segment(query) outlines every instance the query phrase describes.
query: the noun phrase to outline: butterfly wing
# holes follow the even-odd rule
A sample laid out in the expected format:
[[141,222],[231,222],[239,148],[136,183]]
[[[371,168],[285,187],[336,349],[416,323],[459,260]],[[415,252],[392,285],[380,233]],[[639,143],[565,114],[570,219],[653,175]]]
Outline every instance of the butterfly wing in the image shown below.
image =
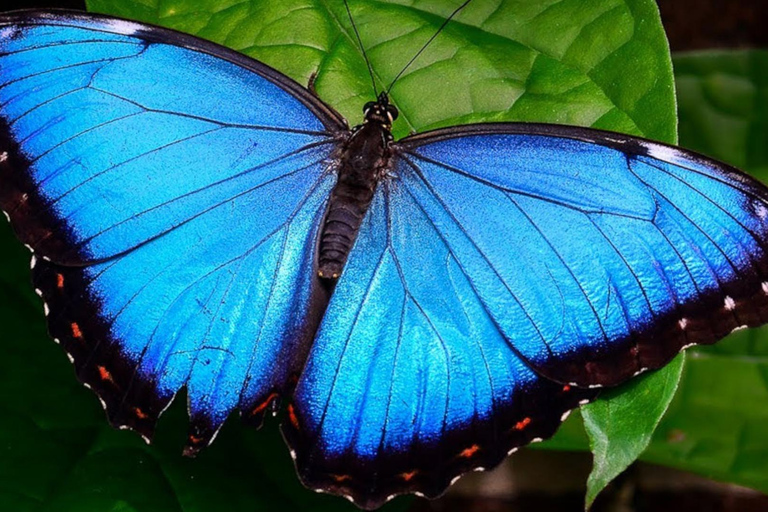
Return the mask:
[[571,127],[502,124],[438,132],[404,141],[404,164],[420,177],[422,188],[413,192],[460,256],[477,286],[477,291],[505,338],[537,371],[555,380],[585,386],[614,385],[641,371],[660,367],[687,345],[713,343],[740,326],[757,326],[768,320],[767,191],[763,185],[736,169],[681,149],[621,135]]
[[334,147],[334,135],[343,128],[339,117],[297,84],[268,67],[213,44],[167,30],[95,15],[31,12],[0,18],[0,204],[20,239],[33,250],[34,283],[45,301],[50,333],[67,350],[81,380],[98,393],[113,424],[134,428],[149,438],[157,418],[182,386],[187,385],[192,426],[188,446],[190,453],[209,442],[229,412],[237,406],[258,423],[265,409],[299,369],[325,300],[312,271],[315,234],[333,178],[324,164]]
[[376,506],[393,494],[407,491],[438,495],[455,475],[472,468],[493,466],[511,449],[554,432],[564,411],[591,397],[589,386],[615,385],[643,370],[660,367],[688,344],[714,342],[741,325],[756,326],[768,320],[768,289],[765,246],[768,228],[768,193],[762,185],[737,170],[682,150],[621,135],[569,127],[503,124],[453,128],[411,137],[399,142],[393,176],[383,183],[344,270],[294,396],[293,413],[284,428],[295,453],[300,474],[309,485],[347,495],[363,506]]
[[493,467],[514,448],[553,435],[568,410],[595,396],[592,390],[581,390],[540,378],[506,342],[477,295],[462,263],[405,183],[416,177],[402,174],[397,181],[381,184],[335,291],[294,396],[284,431],[303,481],[308,486],[348,496],[359,506],[373,509],[396,494],[413,491],[431,497],[441,494],[456,476],[475,467]]

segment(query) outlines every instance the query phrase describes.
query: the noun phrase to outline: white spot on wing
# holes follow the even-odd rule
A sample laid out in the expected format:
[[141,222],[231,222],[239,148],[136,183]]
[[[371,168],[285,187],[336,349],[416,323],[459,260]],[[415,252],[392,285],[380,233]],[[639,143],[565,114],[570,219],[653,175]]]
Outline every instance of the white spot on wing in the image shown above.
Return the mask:
[[508,456],[516,452],[518,449],[516,446],[515,448],[511,448],[507,453]]
[[39,288],[35,288],[35,293],[40,297],[44,296],[43,295],[43,292]]
[[740,325],[733,329],[731,332],[734,332],[742,330],[748,328],[748,326],[746,325]]
[[734,299],[729,296],[726,296],[724,301],[724,305],[725,309],[730,311],[735,309],[735,303]]
[[755,211],[758,217],[762,220],[764,220],[768,215],[768,208],[760,201],[755,201]]
[[645,149],[648,156],[667,162],[674,163],[678,163],[680,154],[679,151],[674,148],[656,144],[653,143],[641,142],[642,147]]
[[584,399],[580,401],[577,403],[580,405],[585,405],[589,403],[590,401],[588,399]]
[[768,294],[768,282],[762,282],[761,285],[763,291],[767,296]]
[[7,152],[3,152],[1,153],[0,154],[0,163],[5,162],[8,158],[8,154]]
[[531,443],[538,443],[543,441],[543,439],[539,437],[538,437],[531,439]]
[[106,24],[110,30],[120,34],[131,36],[141,32],[142,28],[139,24],[124,20],[109,20]]
[[454,484],[455,482],[459,480],[460,476],[456,475],[458,476],[453,477],[450,482],[449,485],[449,486]]
[[681,318],[678,323],[680,328],[683,330],[685,330],[688,324],[688,320],[685,318]]
[[34,269],[37,263],[37,260],[35,256],[33,255],[30,261],[30,269]]
[[10,215],[7,212],[3,211],[3,213],[5,217],[8,222],[12,222],[11,221]]
[[564,422],[569,416],[571,412],[570,410],[565,412],[561,415],[561,422]]
[[49,305],[48,307],[47,303],[45,303],[43,304],[44,314],[46,317],[49,316],[50,312]]
[[223,424],[221,424],[215,431],[208,442],[207,446],[209,446],[214,442],[220,431]]

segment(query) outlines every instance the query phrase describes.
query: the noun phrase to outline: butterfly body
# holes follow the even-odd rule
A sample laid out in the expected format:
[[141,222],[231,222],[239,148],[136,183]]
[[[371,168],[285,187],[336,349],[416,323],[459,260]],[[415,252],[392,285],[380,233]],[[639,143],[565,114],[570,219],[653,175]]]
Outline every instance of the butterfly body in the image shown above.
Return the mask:
[[309,487],[346,496],[360,506],[373,509],[397,494],[416,493],[435,498],[466,470],[493,467],[517,447],[551,436],[570,410],[597,397],[593,387],[615,385],[641,372],[661,367],[687,345],[713,343],[734,329],[768,322],[768,189],[742,172],[692,152],[617,133],[566,126],[504,123],[455,126],[392,140],[391,124],[397,113],[385,94],[365,107],[365,123],[350,131],[341,116],[302,86],[272,68],[218,45],[162,28],[87,13],[31,11],[0,16],[0,205],[20,240],[32,250],[32,281],[44,304],[49,332],[68,354],[79,379],[98,395],[113,426],[134,429],[150,440],[159,417],[181,389],[186,389],[190,424],[185,452],[191,455],[210,444],[232,411],[254,426],[279,402],[286,405],[282,428],[302,481]]
[[354,242],[363,219],[369,207],[379,181],[387,174],[390,168],[391,151],[390,145],[393,140],[391,129],[392,122],[397,116],[397,109],[389,103],[386,93],[382,93],[376,102],[371,102],[365,105],[364,112],[365,118],[363,124],[355,127],[340,147],[340,151],[335,156],[337,181],[331,193],[318,248],[318,276],[328,279],[338,279]]

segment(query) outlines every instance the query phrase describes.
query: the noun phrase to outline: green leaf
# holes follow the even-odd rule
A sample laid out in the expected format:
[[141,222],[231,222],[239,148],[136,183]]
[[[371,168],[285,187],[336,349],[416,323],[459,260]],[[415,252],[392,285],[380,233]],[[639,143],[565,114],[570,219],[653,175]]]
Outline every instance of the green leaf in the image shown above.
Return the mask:
[[724,51],[681,54],[675,57],[676,80],[678,93],[681,144],[742,169],[764,181],[768,180],[768,88],[768,51],[762,50],[746,51]]
[[[768,493],[768,434],[765,428],[768,417],[768,328],[736,332],[715,346],[692,349],[680,385],[680,389],[642,459],[691,471],[723,481],[737,483]],[[680,111],[681,144],[742,168],[763,180],[768,178],[768,50],[706,52],[677,55],[675,61]]]
[[617,476],[639,457],[651,441],[651,437],[675,394],[683,367],[684,359],[682,353],[662,371],[654,372],[642,378],[634,380],[621,388],[607,392],[597,401],[582,409],[585,427],[590,439],[590,446],[593,453],[593,468],[587,483],[586,508],[590,507],[599,493]]
[[[0,317],[4,355],[0,360],[0,425],[7,454],[0,461],[0,501],[13,509],[90,510],[250,510],[286,507],[308,510],[353,510],[344,501],[304,491],[293,471],[292,463],[272,420],[258,433],[230,420],[214,445],[193,462],[179,457],[186,425],[183,397],[179,397],[160,423],[155,444],[146,447],[134,433],[111,430],[93,395],[78,384],[62,351],[46,338],[40,303],[28,285],[28,256],[4,226],[0,226],[0,248],[4,259],[0,271]],[[670,58],[655,3],[650,0],[609,0],[589,3],[578,0],[503,0],[499,2],[474,1],[446,30],[392,89],[392,99],[403,112],[395,127],[397,136],[436,127],[478,121],[527,121],[568,123],[617,130],[674,143],[676,123]],[[370,80],[340,0],[90,0],[90,9],[168,26],[219,42],[264,61],[305,85],[315,72],[317,93],[355,124],[361,120],[361,105],[373,98]],[[388,2],[352,0],[352,10],[375,69],[378,86],[387,85],[444,20],[459,1],[432,0]],[[664,397],[664,388],[651,386],[631,393]],[[397,499],[384,510],[408,507],[409,500]]]
[[[472,2],[441,34],[395,85],[390,96],[402,113],[395,126],[396,136],[437,127],[480,121],[536,121],[593,126],[631,133],[669,142],[676,141],[676,122],[670,57],[655,3],[649,0],[610,0],[586,3],[574,0],[508,0],[501,2]],[[274,67],[305,85],[314,72],[317,93],[354,124],[362,120],[361,106],[374,97],[368,73],[341,1],[323,0],[239,1],[201,0],[89,0],[88,9],[146,21],[189,32],[239,50]],[[435,0],[385,2],[350,0],[351,9],[371,61],[379,89],[387,85],[426,42],[460,2]]]

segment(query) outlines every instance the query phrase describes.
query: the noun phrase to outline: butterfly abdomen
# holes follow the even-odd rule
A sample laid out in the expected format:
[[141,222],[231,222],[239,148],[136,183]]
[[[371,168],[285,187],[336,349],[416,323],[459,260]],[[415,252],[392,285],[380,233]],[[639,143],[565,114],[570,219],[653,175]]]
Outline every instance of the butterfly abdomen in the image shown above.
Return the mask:
[[369,207],[379,180],[389,166],[389,157],[388,142],[392,139],[388,126],[377,122],[367,122],[355,130],[339,153],[337,170],[338,174],[337,183],[331,193],[322,229],[318,251],[318,273],[321,278],[334,279],[339,277],[356,238],[364,217]]

